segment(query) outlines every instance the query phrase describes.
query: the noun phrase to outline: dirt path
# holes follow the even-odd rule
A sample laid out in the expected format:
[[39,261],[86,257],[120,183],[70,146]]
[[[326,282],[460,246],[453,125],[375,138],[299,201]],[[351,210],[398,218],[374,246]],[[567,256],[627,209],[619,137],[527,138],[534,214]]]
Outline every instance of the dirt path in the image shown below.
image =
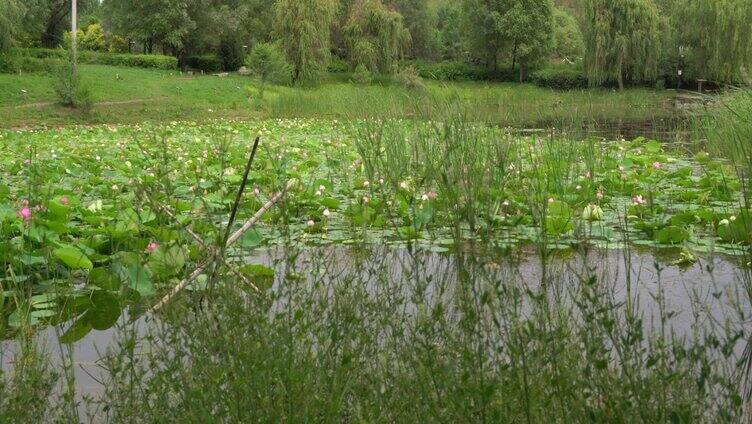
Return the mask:
[[[147,98],[143,98],[119,101],[115,101],[99,102],[93,104],[94,107],[101,106],[109,106],[126,105],[142,103],[166,99],[168,96],[159,96],[161,97]],[[53,102],[36,102],[14,106],[4,106],[10,108],[23,109],[45,107],[50,106],[56,104]]]

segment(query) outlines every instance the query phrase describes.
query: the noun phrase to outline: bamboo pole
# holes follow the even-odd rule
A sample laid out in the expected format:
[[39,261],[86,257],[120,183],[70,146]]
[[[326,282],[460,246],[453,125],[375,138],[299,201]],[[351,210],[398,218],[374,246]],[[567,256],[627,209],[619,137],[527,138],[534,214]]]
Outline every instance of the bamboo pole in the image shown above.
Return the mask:
[[[276,194],[265,204],[237,231],[227,240],[225,247],[229,247],[235,243],[259,221],[265,213],[277,203],[298,183],[295,179],[289,181],[283,190]],[[208,261],[201,265],[177,285],[168,293],[155,305],[149,311],[153,313],[158,311],[168,303],[208,268],[210,262]]]

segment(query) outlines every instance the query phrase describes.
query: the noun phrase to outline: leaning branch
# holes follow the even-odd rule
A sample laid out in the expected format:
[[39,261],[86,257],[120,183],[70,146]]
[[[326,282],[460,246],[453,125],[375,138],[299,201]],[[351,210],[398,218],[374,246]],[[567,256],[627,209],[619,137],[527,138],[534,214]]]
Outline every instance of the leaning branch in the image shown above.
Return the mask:
[[[283,190],[275,195],[254,214],[241,228],[228,238],[225,247],[229,247],[235,243],[259,221],[265,213],[277,203],[297,184],[297,180],[290,180]],[[178,294],[197,278],[208,268],[210,263],[207,262],[201,265],[177,285],[168,293],[154,306],[149,310],[153,313],[159,310],[173,299]]]

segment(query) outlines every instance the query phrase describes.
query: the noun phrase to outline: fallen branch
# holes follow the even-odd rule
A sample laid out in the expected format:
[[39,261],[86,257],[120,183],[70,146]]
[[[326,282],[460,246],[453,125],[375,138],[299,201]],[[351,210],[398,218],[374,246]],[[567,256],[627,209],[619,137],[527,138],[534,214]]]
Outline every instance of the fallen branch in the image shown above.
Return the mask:
[[153,306],[150,311],[153,313],[160,309],[166,304],[175,296],[202,274],[206,269],[210,263],[207,262],[198,267],[190,276],[183,280],[161,299],[160,302]]
[[[257,286],[248,279],[222,256],[219,253],[219,249],[214,248],[206,244],[191,228],[186,226],[184,229],[200,246],[210,253],[211,256],[221,260],[223,264],[247,285],[257,292],[260,292]],[[175,215],[167,208],[161,205],[156,205],[158,209],[170,218],[176,220]]]
[[[289,181],[282,191],[276,194],[253,215],[241,228],[228,238],[225,247],[229,247],[235,243],[259,221],[266,212],[270,209],[278,202],[298,183],[295,179]],[[157,311],[172,300],[174,297],[184,289],[208,268],[210,261],[201,265],[177,285],[168,293],[155,305],[150,310],[152,313]]]
[[297,180],[294,179],[289,181],[285,188],[280,192],[275,195],[250,219],[237,231],[227,239],[226,248],[233,244],[256,224],[267,211],[286,195],[288,191],[297,185]]

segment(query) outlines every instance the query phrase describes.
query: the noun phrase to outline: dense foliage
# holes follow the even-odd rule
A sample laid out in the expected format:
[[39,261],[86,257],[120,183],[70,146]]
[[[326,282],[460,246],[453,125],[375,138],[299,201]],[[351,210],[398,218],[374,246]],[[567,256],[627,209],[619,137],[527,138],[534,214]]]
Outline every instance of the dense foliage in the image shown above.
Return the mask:
[[[395,60],[406,59],[424,62],[457,61],[488,68],[483,77],[513,73],[521,81],[553,62],[583,63],[590,84],[624,86],[632,84],[686,84],[702,77],[717,84],[745,82],[752,67],[752,3],[745,0],[704,1],[700,0],[554,0],[460,0],[147,0],[136,3],[125,0],[80,0],[79,41],[84,50],[174,55],[181,65],[211,71],[236,71],[257,43],[272,42],[280,45],[293,69],[293,81],[314,80],[334,61],[336,71],[352,71],[360,65],[371,73],[393,73]],[[65,43],[69,19],[70,0],[3,0],[0,18],[0,53],[5,59],[5,71],[10,70],[8,50],[14,39],[24,47],[40,46],[55,47]]]

